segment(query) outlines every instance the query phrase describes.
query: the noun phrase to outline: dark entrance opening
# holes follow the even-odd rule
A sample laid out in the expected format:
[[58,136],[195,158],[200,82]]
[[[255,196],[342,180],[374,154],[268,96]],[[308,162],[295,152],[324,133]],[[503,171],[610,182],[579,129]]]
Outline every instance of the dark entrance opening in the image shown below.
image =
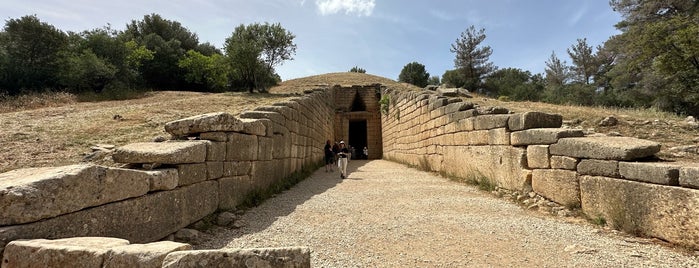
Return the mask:
[[360,96],[359,92],[358,92],[356,93],[355,94],[354,99],[352,104],[351,111],[366,111],[366,107]]
[[349,145],[354,148],[354,152],[352,152],[352,158],[357,159],[362,159],[366,157],[363,154],[363,148],[367,146],[367,120],[363,120],[359,121],[349,121],[349,137],[348,141]]

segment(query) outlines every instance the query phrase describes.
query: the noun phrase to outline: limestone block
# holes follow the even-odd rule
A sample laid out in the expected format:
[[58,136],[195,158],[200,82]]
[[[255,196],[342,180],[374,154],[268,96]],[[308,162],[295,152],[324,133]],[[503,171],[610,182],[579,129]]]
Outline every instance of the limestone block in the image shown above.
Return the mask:
[[527,164],[530,169],[545,169],[550,168],[550,158],[548,145],[531,145],[527,147]]
[[53,267],[98,268],[102,267],[107,250],[113,247],[128,245],[129,241],[123,239],[103,237],[77,237],[52,240],[41,239],[27,240],[18,240],[9,243],[4,251],[2,263],[2,268],[27,267]]
[[474,117],[474,130],[485,130],[499,128],[506,128],[510,115],[508,114],[495,114],[491,115],[482,115]]
[[291,108],[286,106],[278,106],[272,105],[274,106],[263,106],[257,107],[256,106],[255,111],[261,111],[274,112],[279,114],[283,116],[285,120],[291,120],[292,116],[291,115]]
[[237,132],[243,130],[243,124],[241,120],[230,114],[221,112],[209,113],[190,117],[170,122],[165,125],[165,130],[172,135],[178,137],[207,132],[215,132],[219,131],[228,132]]
[[508,130],[504,128],[497,128],[499,129],[494,129],[488,130],[488,144],[493,145],[509,145],[510,143],[510,132],[506,131]]
[[588,159],[581,159],[577,167],[577,172],[581,175],[603,176],[608,177],[620,178],[618,164],[620,163],[617,161],[604,160]]
[[562,205],[575,207],[580,205],[580,188],[578,178],[574,171],[555,169],[535,169],[532,173],[532,189],[537,193]]
[[271,128],[271,120],[265,119],[256,119],[244,118],[240,120],[243,122],[243,128],[242,132],[247,134],[261,136],[267,136],[271,135],[271,130],[268,134],[268,129]]
[[608,160],[625,160],[627,161],[652,156],[660,150],[660,144],[656,142],[628,137],[582,137],[578,138],[563,138],[549,148],[552,155],[560,155],[578,158],[584,158]]
[[227,147],[226,160],[231,161],[248,161],[257,160],[258,154],[258,136],[236,133],[229,133],[229,140],[227,143]]
[[177,188],[169,191],[161,191],[134,198],[90,208],[37,222],[19,225],[0,227],[0,250],[11,241],[19,239],[31,239],[40,238],[51,239],[81,236],[96,236],[115,237],[125,239],[135,243],[145,243],[159,240],[216,211],[218,204],[218,184],[215,180]]
[[240,114],[239,118],[261,119],[268,119],[277,124],[284,125],[284,124],[286,120],[283,115],[280,114],[276,112],[260,111],[248,111]]
[[248,194],[252,189],[252,182],[249,176],[246,175],[244,176],[225,177],[218,180],[219,186],[220,201],[218,206],[219,210],[229,210],[234,209],[244,201]]
[[109,168],[92,165],[73,165],[69,166],[20,169],[0,174],[0,210],[3,214],[0,218],[0,226],[6,225],[26,223],[53,217],[87,208],[146,194],[149,190],[149,177],[147,173],[127,169]]
[[462,119],[456,122],[456,131],[470,131],[474,130],[474,118],[476,117],[472,117],[470,118]]
[[207,179],[210,180],[217,179],[223,177],[224,169],[224,162],[206,162],[207,172]]
[[581,176],[580,181],[581,190],[582,210],[590,219],[601,218],[605,220],[609,226],[642,236],[656,237],[674,244],[690,248],[699,249],[699,190],[691,189],[603,177],[589,176]]
[[550,114],[539,112],[525,112],[511,115],[508,121],[508,128],[512,131],[517,131],[536,128],[560,128],[562,124],[562,116],[558,114]]
[[149,163],[172,164],[201,163],[206,160],[207,150],[207,145],[210,141],[169,141],[165,142],[153,142],[133,143],[117,148],[112,156],[113,160],[118,163]]
[[208,250],[182,251],[170,253],[163,262],[163,268],[215,267],[284,267],[307,268],[311,268],[310,249],[303,247],[295,247],[293,248],[269,248],[247,249],[230,249]]
[[227,148],[226,142],[209,142],[207,145],[207,152],[206,161],[225,161]]
[[497,185],[512,190],[522,190],[528,186],[527,180],[526,159],[526,152],[524,149],[510,146],[445,146],[443,152],[444,155],[441,170],[447,174],[462,178],[470,178],[476,175],[481,175],[487,178]]
[[199,138],[202,140],[206,140],[220,142],[226,142],[228,137],[228,135],[226,132],[222,132],[218,131],[220,132],[210,132],[200,133]]
[[178,251],[193,250],[192,246],[188,244],[169,241],[162,241],[145,244],[134,244],[112,247],[106,253],[104,259],[104,264],[100,267],[107,268],[135,267],[144,268],[160,268],[165,257],[170,253]]
[[188,185],[204,181],[208,179],[207,175],[208,171],[207,166],[206,168],[206,163],[199,163],[197,164],[189,164],[177,165],[177,172],[178,180],[177,185],[179,186]]
[[465,111],[474,108],[474,104],[471,102],[458,102],[454,103],[451,103],[446,106],[445,107],[445,113],[450,114],[456,113],[460,111]]
[[686,166],[681,168],[680,167],[679,183],[682,187],[695,188],[699,188],[699,166]]
[[551,156],[550,160],[551,168],[555,169],[576,170],[576,167],[578,163],[578,159],[570,157],[562,156]]
[[468,144],[471,145],[488,145],[489,139],[489,131],[487,130],[480,130],[476,131],[473,131],[467,132],[468,138]]
[[[257,159],[265,161],[272,160],[274,155],[275,143],[273,138],[265,137],[258,137],[258,151],[257,155],[258,155]],[[285,144],[279,144],[277,151],[283,151]],[[278,135],[274,135],[274,137],[282,137],[284,136]]]
[[674,164],[653,162],[619,162],[619,173],[622,178],[636,181],[675,186],[679,186],[679,172],[680,166]]
[[532,145],[538,144],[541,145],[547,145],[556,143],[559,139],[563,138],[572,137],[581,137],[585,134],[581,130],[577,130],[557,128],[539,128],[535,129],[529,129],[521,131],[516,131],[511,133],[511,143],[513,146]]
[[149,175],[148,181],[149,183],[149,192],[163,190],[171,190],[178,186],[179,176],[178,170],[174,168],[169,169],[161,169],[149,171],[140,171]]

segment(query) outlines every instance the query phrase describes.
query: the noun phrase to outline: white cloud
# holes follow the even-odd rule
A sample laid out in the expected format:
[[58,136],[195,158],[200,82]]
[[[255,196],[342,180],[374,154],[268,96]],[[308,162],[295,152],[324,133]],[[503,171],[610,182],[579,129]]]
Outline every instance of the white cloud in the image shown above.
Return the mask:
[[375,0],[316,0],[316,4],[322,16],[323,15],[328,15],[337,13],[342,11],[346,14],[355,14],[359,16],[370,16],[375,6]]

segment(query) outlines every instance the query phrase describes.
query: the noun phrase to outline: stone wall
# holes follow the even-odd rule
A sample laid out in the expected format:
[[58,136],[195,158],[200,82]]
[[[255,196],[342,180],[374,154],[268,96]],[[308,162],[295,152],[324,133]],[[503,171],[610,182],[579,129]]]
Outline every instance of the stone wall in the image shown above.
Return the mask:
[[313,90],[300,97],[243,113],[236,117],[226,113],[211,113],[169,122],[164,128],[175,138],[169,141],[128,144],[116,149],[113,155],[115,162],[124,164],[129,168],[114,168],[87,164],[58,167],[21,169],[0,174],[0,253],[10,241],[22,239],[55,239],[73,237],[115,237],[135,243],[146,243],[159,240],[217,211],[234,209],[251,193],[264,190],[306,167],[312,167],[322,162],[324,141],[334,133],[334,98],[332,90]]
[[457,98],[446,98],[430,92],[387,92],[390,101],[388,113],[382,117],[384,158],[463,179],[475,181],[485,179],[491,183],[507,189],[526,192],[532,191],[567,207],[579,207],[588,218],[603,221],[616,228],[638,235],[654,237],[699,250],[699,166],[666,162],[654,162],[647,160],[660,150],[660,144],[650,141],[626,137],[585,137],[581,130],[562,128],[562,116],[535,112],[513,114],[506,109],[495,107],[480,107]]
[[382,87],[380,84],[362,86],[358,85],[347,87],[337,85],[332,88],[334,93],[335,113],[335,125],[334,134],[335,140],[344,140],[359,152],[363,149],[354,139],[350,134],[350,122],[357,122],[366,121],[366,140],[369,153],[368,159],[379,159],[382,157],[381,118],[379,109],[380,91]]

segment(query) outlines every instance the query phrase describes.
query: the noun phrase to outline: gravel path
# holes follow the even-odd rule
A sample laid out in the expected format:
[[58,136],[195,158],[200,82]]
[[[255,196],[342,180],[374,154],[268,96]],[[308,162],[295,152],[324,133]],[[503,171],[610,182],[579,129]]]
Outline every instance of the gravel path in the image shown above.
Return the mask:
[[306,246],[312,250],[312,267],[459,267],[470,266],[581,267],[699,267],[699,257],[671,249],[648,240],[625,236],[584,223],[576,223],[524,209],[514,204],[469,186],[450,181],[434,174],[416,170],[403,165],[383,160],[349,162],[349,179],[340,180],[338,172],[326,173],[322,168],[292,189],[282,193],[245,213],[240,218],[245,227],[237,229],[218,228],[215,236],[197,248],[230,248]]

